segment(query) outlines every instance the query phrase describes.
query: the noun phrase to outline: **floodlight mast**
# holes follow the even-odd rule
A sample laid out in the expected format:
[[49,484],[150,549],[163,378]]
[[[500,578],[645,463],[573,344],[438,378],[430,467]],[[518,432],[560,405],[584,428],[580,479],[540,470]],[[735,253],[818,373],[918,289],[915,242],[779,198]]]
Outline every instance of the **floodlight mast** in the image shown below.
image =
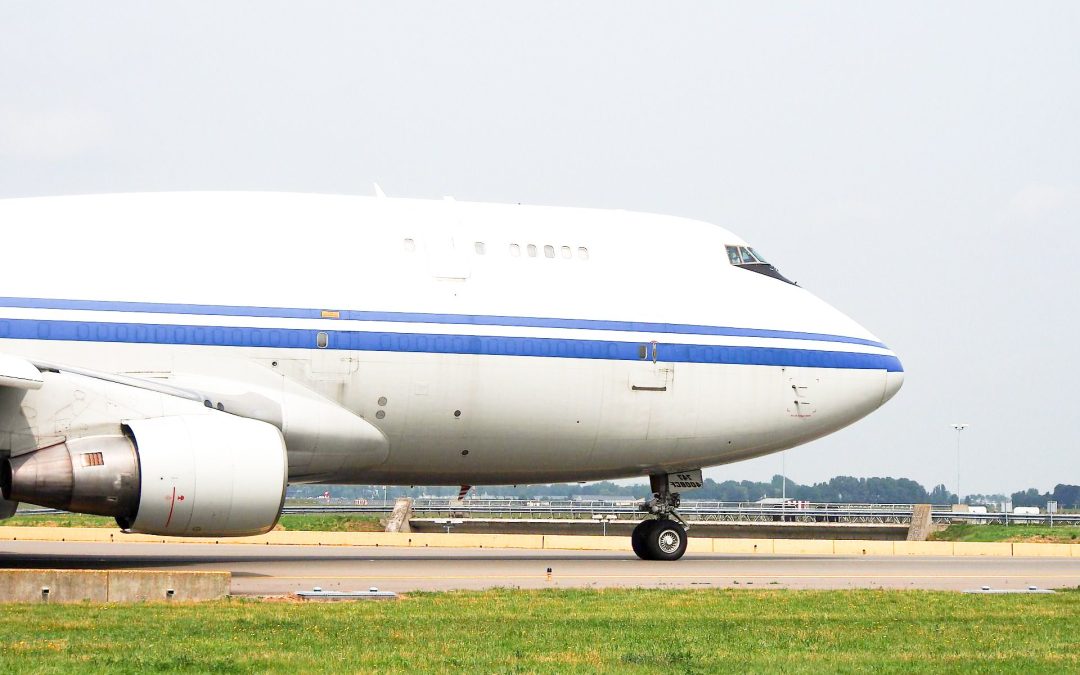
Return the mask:
[[956,483],[957,505],[961,504],[960,475],[961,457],[960,453],[961,443],[961,432],[965,429],[970,426],[970,424],[964,423],[955,423],[951,425],[957,432],[957,476]]

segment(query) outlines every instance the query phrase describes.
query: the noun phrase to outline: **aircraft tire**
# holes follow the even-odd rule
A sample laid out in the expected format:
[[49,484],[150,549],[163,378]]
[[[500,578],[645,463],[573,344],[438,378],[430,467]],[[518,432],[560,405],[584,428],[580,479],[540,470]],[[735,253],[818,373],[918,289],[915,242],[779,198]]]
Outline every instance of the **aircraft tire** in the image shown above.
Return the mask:
[[634,553],[640,558],[644,560],[651,559],[646,540],[649,531],[656,520],[647,519],[638,524],[634,529],[631,536],[631,543]]
[[686,531],[681,524],[669,519],[661,519],[652,522],[652,526],[647,531],[645,542],[650,559],[672,561],[680,559],[686,551],[688,541]]

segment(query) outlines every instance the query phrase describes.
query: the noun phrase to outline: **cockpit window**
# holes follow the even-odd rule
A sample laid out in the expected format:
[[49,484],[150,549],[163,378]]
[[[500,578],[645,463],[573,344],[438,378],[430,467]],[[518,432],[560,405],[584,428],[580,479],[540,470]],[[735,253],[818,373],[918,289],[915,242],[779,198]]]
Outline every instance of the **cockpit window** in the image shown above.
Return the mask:
[[730,263],[735,266],[762,274],[785,282],[790,284],[797,285],[785,277],[772,265],[766,262],[765,258],[754,249],[746,246],[728,245],[726,250]]

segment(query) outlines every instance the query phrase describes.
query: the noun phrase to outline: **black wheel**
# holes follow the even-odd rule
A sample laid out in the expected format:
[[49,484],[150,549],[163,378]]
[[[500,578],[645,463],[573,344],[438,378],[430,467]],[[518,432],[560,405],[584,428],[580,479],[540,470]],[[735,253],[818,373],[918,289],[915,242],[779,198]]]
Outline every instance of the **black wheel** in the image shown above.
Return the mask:
[[687,545],[687,537],[686,532],[682,525],[672,520],[664,519],[654,521],[649,529],[645,540],[649,558],[653,560],[667,560],[672,561],[680,559],[686,551]]
[[650,559],[646,541],[649,530],[656,521],[650,519],[640,522],[634,529],[631,536],[631,543],[634,553],[640,558],[646,560]]

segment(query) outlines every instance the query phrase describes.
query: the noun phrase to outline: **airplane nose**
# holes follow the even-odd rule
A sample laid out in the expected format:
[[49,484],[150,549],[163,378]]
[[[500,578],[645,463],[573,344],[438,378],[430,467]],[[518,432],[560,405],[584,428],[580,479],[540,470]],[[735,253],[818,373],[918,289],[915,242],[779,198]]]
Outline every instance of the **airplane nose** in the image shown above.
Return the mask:
[[882,405],[895,396],[903,384],[905,374],[898,358],[896,361],[896,370],[891,370],[886,373],[886,381],[885,388],[882,400]]

